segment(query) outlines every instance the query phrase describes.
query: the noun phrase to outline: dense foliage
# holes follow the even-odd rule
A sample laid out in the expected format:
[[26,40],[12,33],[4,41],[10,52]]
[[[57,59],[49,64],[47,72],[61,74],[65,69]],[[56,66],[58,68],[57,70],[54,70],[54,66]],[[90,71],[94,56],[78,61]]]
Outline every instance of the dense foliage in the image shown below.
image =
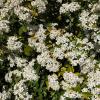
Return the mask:
[[100,100],[100,0],[0,0],[0,100]]

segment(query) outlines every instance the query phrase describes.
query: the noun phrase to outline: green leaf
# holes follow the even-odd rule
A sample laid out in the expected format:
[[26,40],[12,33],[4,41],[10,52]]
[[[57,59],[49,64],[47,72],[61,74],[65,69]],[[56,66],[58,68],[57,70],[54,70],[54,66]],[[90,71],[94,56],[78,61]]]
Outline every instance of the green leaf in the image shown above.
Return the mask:
[[79,84],[74,88],[73,89],[74,91],[81,92],[81,85]]
[[82,93],[84,98],[85,99],[89,99],[92,95],[92,94],[88,92],[84,92]]
[[100,88],[100,85],[95,86],[98,88]]
[[60,73],[59,71],[58,76],[62,75],[61,76],[66,72],[66,68],[64,67],[62,67]]
[[74,68],[71,66],[70,65],[67,69],[68,72],[74,72]]
[[28,26],[24,25],[20,27],[19,31],[19,35],[22,35],[22,33],[27,32],[27,27]]
[[30,46],[26,45],[24,48],[24,53],[26,56],[30,56],[33,50]]

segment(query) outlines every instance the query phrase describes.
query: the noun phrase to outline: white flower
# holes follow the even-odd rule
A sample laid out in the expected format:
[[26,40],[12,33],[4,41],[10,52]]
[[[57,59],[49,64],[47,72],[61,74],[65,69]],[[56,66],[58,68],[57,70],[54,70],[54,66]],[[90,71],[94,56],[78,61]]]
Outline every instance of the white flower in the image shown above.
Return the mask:
[[[35,33],[34,38],[28,38],[28,40],[29,46],[34,47],[35,47],[37,52],[45,52],[47,49],[47,45],[46,47],[44,41],[46,37],[47,36],[43,33],[45,33],[45,29],[44,29],[42,24],[39,25],[39,30]],[[38,42],[37,43],[37,41],[38,41]]]
[[44,29],[42,24],[39,25],[39,30],[35,33],[35,37],[38,38],[39,41],[42,42],[45,40],[46,36],[44,33],[45,33],[45,29]]
[[23,73],[23,78],[26,80],[37,80],[38,78],[38,76],[37,76],[35,71],[32,67],[28,66],[24,68],[23,67],[23,71],[22,75]]
[[29,63],[26,67],[21,70],[23,70],[22,75],[23,73],[23,78],[26,80],[37,80],[38,79],[38,75],[37,77],[36,72],[33,67],[34,65],[34,58],[33,60],[29,62]]
[[88,76],[88,79],[87,84],[88,88],[92,89],[94,87],[98,85],[100,85],[100,71],[98,70],[95,71],[97,72],[91,71],[93,72],[89,72],[87,76]]
[[97,95],[93,95],[91,99],[92,100],[100,100],[100,97]]
[[95,12],[100,10],[100,0],[98,0],[98,2],[92,5],[91,12]]
[[27,64],[28,64],[26,59],[18,57],[15,57],[15,62],[18,68],[19,66],[20,68],[23,67],[27,66]]
[[30,47],[34,47],[36,44],[36,39],[30,38],[28,38],[28,44]]
[[0,34],[3,34],[3,32],[9,32],[9,25],[8,27],[9,21],[7,20],[0,20]]
[[48,51],[43,52],[40,56],[39,54],[37,57],[37,60],[40,65],[41,63],[41,66],[45,66],[47,70],[49,70],[51,72],[57,72],[59,69],[59,62],[58,62],[54,59],[51,58]]
[[64,53],[62,49],[60,48],[55,48],[53,52],[53,56],[59,59],[63,59],[64,57]]
[[22,3],[23,0],[7,0],[6,5],[5,3],[5,7],[9,8],[10,9],[17,6]]
[[78,92],[71,90],[67,90],[64,94],[65,97],[72,98],[81,98],[81,94],[78,93]]
[[34,66],[35,59],[32,59],[29,63],[28,65],[30,66]]
[[61,50],[66,51],[68,48],[68,43],[67,42],[61,45]]
[[7,48],[11,50],[16,50],[21,49],[22,45],[22,44],[19,40],[18,42],[18,38],[15,36],[10,36],[7,41]]
[[44,52],[40,54],[42,55],[38,55],[37,58],[38,63],[42,65],[40,66],[45,66],[46,65],[46,61],[50,58],[49,52],[47,51]]
[[47,51],[47,45],[46,47],[44,43],[36,43],[35,45],[37,52],[42,52],[40,53]]
[[62,94],[60,97],[60,100],[66,100],[66,96],[65,98]]
[[57,2],[62,3],[62,0],[57,0]]
[[46,69],[50,71],[51,72],[57,72],[59,70],[59,66],[60,68],[59,62],[58,62],[54,59],[49,58],[48,60],[47,58],[46,65]]
[[44,3],[44,0],[34,0],[36,1],[32,1],[31,4],[33,7],[37,7],[38,11],[38,13],[42,13],[45,12],[46,8],[46,2],[47,4],[46,0]]
[[86,58],[88,59],[85,59],[83,63],[80,63],[81,73],[85,73],[84,74],[89,72],[95,68],[96,60],[92,60],[91,58]]
[[87,42],[89,41],[88,38],[84,38],[82,41],[83,44],[89,43]]
[[79,19],[81,23],[83,28],[88,29],[96,29],[96,26],[93,26],[97,23],[98,15],[94,14],[91,14],[91,16],[89,12],[84,10],[81,14],[79,18]]
[[18,70],[13,70],[15,71],[11,71],[7,73],[6,73],[5,77],[5,81],[8,82],[10,82],[11,84],[12,80],[12,75],[16,75],[16,77],[21,77],[22,72],[21,72]]
[[82,92],[88,92],[89,91],[88,88],[84,88],[83,87]]
[[48,75],[48,88],[51,88],[56,91],[59,90],[60,87],[59,84],[58,80],[57,82],[58,78],[56,74],[51,74],[53,75]]
[[10,82],[12,82],[12,78],[10,77],[12,77],[12,73],[10,72],[11,73],[7,73],[5,76],[5,81],[12,83]]
[[4,5],[5,0],[0,0],[0,7],[3,7]]
[[30,10],[29,9],[22,6],[18,6],[14,8],[14,13],[18,16],[20,20],[23,20],[29,22],[31,21],[31,17]]
[[64,44],[70,40],[67,38],[63,35],[64,36],[58,36],[56,39],[57,42],[56,43],[57,45],[62,44]]
[[[72,86],[72,84],[71,86],[68,82],[64,81],[61,81],[61,85],[63,90],[67,90],[71,88]],[[77,85],[73,85],[73,88],[75,86]]]
[[72,37],[73,35],[73,33],[66,32],[65,35],[67,37]]
[[96,34],[95,31],[93,35],[92,36],[92,40],[93,38],[94,42],[99,44],[100,46],[100,34],[98,34],[99,32],[99,30]]
[[54,28],[50,31],[50,37],[51,39],[55,39],[56,37],[60,35],[60,30],[58,30]]
[[12,67],[16,64],[15,63],[14,59],[10,56],[9,55],[7,59],[10,61],[10,67]]
[[71,72],[67,73],[69,72],[65,72],[63,75],[64,80],[69,84],[72,86],[76,86],[78,82],[81,83],[82,83],[83,79],[84,78],[79,78],[78,76]]
[[0,10],[0,20],[1,20],[7,16],[8,16],[8,13],[9,9],[7,8],[3,8],[1,9]]
[[100,93],[100,88],[93,88],[91,92],[93,95],[99,95]]
[[69,3],[62,4],[62,6],[60,8],[60,14],[69,12],[73,12],[79,10],[80,8],[80,4],[79,6],[78,2],[70,2],[72,3],[67,4]]
[[0,92],[0,100],[3,100],[10,99],[11,94],[9,90],[7,93],[4,89],[3,92]]
[[[22,100],[27,100],[26,98],[28,98],[28,100],[32,98],[32,96],[28,94],[28,88],[26,86],[24,82],[25,82],[25,80],[20,80],[19,82],[14,85],[14,89],[13,92],[15,96],[15,100],[19,100],[22,99]],[[29,98],[28,97],[29,97]]]

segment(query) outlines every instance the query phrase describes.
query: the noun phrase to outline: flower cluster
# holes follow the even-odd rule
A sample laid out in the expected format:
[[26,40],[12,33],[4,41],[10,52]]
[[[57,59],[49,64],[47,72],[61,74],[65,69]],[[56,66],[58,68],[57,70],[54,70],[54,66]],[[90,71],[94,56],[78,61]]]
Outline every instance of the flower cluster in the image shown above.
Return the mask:
[[100,100],[100,0],[0,0],[0,100]]

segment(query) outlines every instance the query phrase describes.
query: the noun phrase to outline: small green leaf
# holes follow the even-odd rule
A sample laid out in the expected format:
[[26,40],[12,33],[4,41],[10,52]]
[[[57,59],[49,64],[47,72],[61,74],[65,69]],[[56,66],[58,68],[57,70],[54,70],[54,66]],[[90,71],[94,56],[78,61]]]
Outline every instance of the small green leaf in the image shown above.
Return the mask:
[[24,53],[26,56],[30,56],[32,51],[34,50],[29,46],[27,44],[24,48]]
[[89,99],[92,95],[92,94],[88,92],[84,92],[82,93],[84,98],[85,99]]
[[81,92],[81,85],[79,84],[74,88],[73,89],[74,91]]
[[67,68],[67,71],[70,72],[74,72],[74,68],[71,66]]
[[27,32],[27,27],[28,26],[24,25],[20,27],[19,31],[19,35],[22,35],[22,33]]
[[66,72],[66,68],[64,67],[62,67],[60,73],[59,71],[58,76],[62,75],[61,76],[65,73],[63,72]]

